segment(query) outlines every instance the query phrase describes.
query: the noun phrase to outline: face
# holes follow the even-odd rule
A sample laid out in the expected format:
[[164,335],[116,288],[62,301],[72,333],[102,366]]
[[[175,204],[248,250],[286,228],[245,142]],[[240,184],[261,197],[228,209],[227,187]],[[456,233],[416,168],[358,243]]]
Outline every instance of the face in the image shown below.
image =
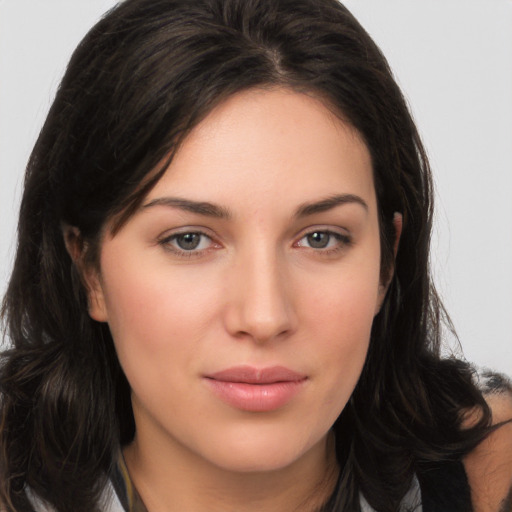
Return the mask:
[[333,115],[318,99],[285,89],[249,90],[231,97],[211,112],[188,136],[167,170],[138,210],[113,238],[107,233],[101,247],[100,272],[90,278],[90,315],[109,324],[120,361],[131,387],[138,440],[232,471],[263,471],[286,467],[323,446],[330,428],[348,401],[360,375],[367,352],[372,322],[383,298],[384,288],[380,282],[380,247],[376,200],[369,152],[355,131]]

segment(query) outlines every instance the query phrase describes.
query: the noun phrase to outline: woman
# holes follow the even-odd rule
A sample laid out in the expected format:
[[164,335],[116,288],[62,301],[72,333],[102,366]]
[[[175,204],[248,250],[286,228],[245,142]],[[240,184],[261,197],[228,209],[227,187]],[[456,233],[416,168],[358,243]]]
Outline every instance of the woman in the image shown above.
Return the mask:
[[1,492],[3,508],[10,511],[173,510],[426,510],[505,510],[511,471],[506,383],[501,381],[488,406],[467,363],[439,358],[444,312],[430,280],[428,258],[432,211],[430,174],[426,156],[401,94],[380,51],[346,9],[333,0],[125,0],[94,27],[75,52],[28,165],[20,217],[18,254],[3,309],[13,348],[4,354],[2,372]]

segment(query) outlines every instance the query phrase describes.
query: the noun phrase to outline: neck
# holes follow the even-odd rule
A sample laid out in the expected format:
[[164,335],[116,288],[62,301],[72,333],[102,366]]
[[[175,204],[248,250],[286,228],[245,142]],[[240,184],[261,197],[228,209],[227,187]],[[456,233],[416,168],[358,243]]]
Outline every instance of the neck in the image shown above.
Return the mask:
[[236,511],[241,512],[254,512],[264,510],[268,512],[311,512],[317,510],[326,502],[333,491],[338,475],[333,436],[329,435],[295,461],[286,467],[270,471],[256,472],[235,472],[220,468],[189,452],[183,446],[159,447],[138,436],[123,451],[131,479],[149,512],[207,511],[216,512]]

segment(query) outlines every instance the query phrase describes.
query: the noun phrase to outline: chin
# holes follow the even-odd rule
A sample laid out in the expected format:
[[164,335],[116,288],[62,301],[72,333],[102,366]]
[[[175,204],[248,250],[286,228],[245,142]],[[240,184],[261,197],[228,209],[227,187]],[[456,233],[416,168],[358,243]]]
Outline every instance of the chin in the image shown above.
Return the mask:
[[244,473],[267,472],[278,471],[290,466],[307,456],[316,449],[322,449],[324,437],[316,442],[307,442],[299,438],[293,439],[289,432],[284,435],[277,434],[264,436],[255,435],[250,439],[231,437],[228,442],[220,443],[212,452],[210,444],[209,454],[205,454],[207,459],[221,469],[232,472]]
[[224,470],[229,472],[245,474],[254,473],[264,473],[278,471],[283,469],[292,465],[297,461],[298,457],[283,453],[249,454],[240,453],[235,457],[227,455],[215,461],[215,465]]

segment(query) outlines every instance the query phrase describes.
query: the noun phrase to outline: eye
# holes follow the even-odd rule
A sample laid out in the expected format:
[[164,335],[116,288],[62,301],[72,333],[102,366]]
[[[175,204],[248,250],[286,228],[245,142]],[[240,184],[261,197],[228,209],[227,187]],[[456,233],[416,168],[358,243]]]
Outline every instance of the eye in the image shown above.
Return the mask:
[[315,230],[305,235],[297,242],[296,246],[309,248],[317,250],[326,250],[326,251],[339,249],[351,243],[350,237],[337,232],[326,230]]
[[192,254],[206,250],[213,246],[213,242],[211,238],[202,232],[183,232],[181,233],[177,233],[166,237],[158,242],[167,249],[181,254],[186,253]]
[[305,238],[310,247],[318,249],[323,249],[327,247],[331,241],[332,237],[331,233],[317,231],[319,232],[309,233]]
[[204,243],[205,235],[198,233],[185,233],[183,234],[175,235],[174,240],[177,246],[181,249],[187,251],[196,250],[200,247],[202,242]]

